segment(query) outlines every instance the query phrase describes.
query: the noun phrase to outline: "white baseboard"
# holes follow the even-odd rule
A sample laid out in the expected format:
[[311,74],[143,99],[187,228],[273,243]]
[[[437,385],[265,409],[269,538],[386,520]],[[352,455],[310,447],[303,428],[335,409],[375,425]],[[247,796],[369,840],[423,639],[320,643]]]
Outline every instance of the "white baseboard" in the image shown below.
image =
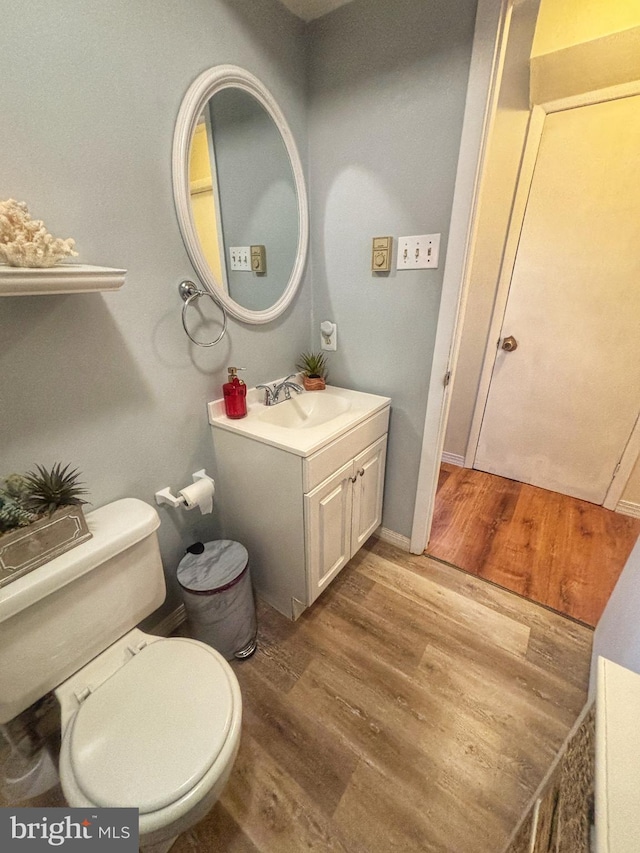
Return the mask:
[[621,500],[618,503],[615,511],[622,514],[634,517],[640,518],[640,504],[633,502]]
[[410,539],[400,534],[380,526],[374,533],[375,536],[383,541],[395,546],[404,551],[409,552],[410,550]]
[[461,467],[464,467],[464,463],[465,457],[462,455],[454,454],[446,452],[443,452],[441,458],[443,462],[447,463]]
[[186,620],[186,612],[183,604],[180,604],[176,609],[168,614],[148,632],[155,635],[167,637]]

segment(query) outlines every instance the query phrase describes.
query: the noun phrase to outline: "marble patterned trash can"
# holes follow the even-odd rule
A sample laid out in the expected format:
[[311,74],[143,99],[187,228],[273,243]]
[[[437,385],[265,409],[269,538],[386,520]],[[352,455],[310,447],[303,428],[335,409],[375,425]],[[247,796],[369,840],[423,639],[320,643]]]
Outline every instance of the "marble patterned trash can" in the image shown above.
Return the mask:
[[181,588],[190,632],[193,638],[206,643],[221,653],[227,660],[248,658],[257,648],[257,623],[247,550],[242,544],[231,540],[215,540],[204,544],[202,553],[189,553],[180,561],[177,572],[177,578]]

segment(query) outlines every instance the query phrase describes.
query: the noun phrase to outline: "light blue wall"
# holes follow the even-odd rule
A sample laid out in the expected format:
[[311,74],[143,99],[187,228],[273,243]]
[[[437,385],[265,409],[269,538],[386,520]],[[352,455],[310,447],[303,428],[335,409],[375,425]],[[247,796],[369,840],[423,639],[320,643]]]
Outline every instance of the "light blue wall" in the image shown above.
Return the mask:
[[[338,324],[338,352],[329,354],[331,382],[392,397],[392,407],[383,526],[408,537],[411,531],[430,370],[440,296],[475,17],[475,0],[375,0],[356,0],[314,23],[310,29],[310,82],[309,147],[314,303],[313,346],[320,344],[319,322],[328,318]],[[371,240],[374,236],[442,233],[439,269],[375,274],[371,273]]]
[[[152,503],[154,492],[163,486],[182,487],[200,467],[212,468],[213,455],[205,405],[220,394],[228,364],[246,366],[249,385],[286,374],[308,342],[311,296],[309,279],[286,316],[266,327],[249,327],[232,321],[224,344],[208,350],[190,346],[181,326],[177,283],[194,275],[182,243],[173,206],[170,169],[173,128],[182,97],[192,80],[204,69],[219,63],[238,63],[261,78],[279,101],[305,156],[306,125],[304,25],[274,0],[196,0],[160,4],[151,0],[114,0],[98,3],[70,0],[29,3],[5,0],[0,35],[0,197],[24,200],[55,236],[75,238],[82,262],[128,269],[125,287],[118,293],[0,299],[0,475],[62,460],[81,468],[95,507],[130,494]],[[170,575],[185,546],[196,538],[217,536],[216,517],[161,508],[161,549]]]
[[[126,286],[116,294],[7,298],[0,300],[0,475],[60,460],[80,467],[95,507],[130,494],[152,503],[155,490],[190,483],[191,472],[205,466],[216,477],[205,403],[218,396],[229,364],[246,366],[249,385],[288,373],[301,351],[319,346],[319,322],[327,317],[339,323],[339,350],[331,360],[332,381],[390,396],[393,402],[384,525],[409,536],[414,503],[430,365],[443,270],[373,276],[369,271],[372,236],[442,232],[441,260],[445,253],[472,38],[475,0],[359,0],[306,27],[274,0],[189,0],[174,4],[135,0],[89,3],[73,0],[31,4],[5,0],[0,38],[0,197],[23,199],[56,236],[76,238],[81,262],[127,268]],[[291,309],[276,322],[254,328],[232,321],[226,341],[214,349],[194,349],[182,331],[177,283],[194,275],[180,237],[172,201],[170,163],[173,128],[180,102],[191,81],[204,69],[221,62],[241,65],[262,79],[278,100],[291,126],[305,165],[309,158],[312,257],[302,288]],[[185,546],[195,539],[222,535],[215,518],[163,508],[160,536],[163,557],[170,577]],[[166,609],[178,600],[174,588]]]

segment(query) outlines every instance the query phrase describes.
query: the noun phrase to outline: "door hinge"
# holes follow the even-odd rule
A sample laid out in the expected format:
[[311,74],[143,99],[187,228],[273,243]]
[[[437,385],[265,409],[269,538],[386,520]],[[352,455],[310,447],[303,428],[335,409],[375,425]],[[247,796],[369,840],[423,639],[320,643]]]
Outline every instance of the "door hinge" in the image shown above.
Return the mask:
[[615,468],[612,477],[612,481],[616,477],[619,471],[621,466],[621,462],[618,462],[618,463]]
[[451,372],[449,371],[448,370],[444,377],[443,382],[444,387],[447,387],[450,381],[451,376]]

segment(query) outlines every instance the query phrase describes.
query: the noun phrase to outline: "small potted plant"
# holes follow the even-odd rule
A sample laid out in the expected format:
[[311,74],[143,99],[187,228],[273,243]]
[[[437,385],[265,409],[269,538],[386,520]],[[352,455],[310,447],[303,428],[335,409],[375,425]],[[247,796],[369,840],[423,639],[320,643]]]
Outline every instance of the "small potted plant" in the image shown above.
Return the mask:
[[301,355],[296,368],[301,371],[303,378],[303,382],[304,388],[308,391],[325,389],[326,385],[327,369],[326,358],[323,352],[315,353],[308,352]]
[[35,470],[23,475],[11,474],[0,485],[0,587],[92,537],[81,509],[85,502],[81,496],[87,492],[79,483],[79,472],[57,462],[50,470],[38,465]]

